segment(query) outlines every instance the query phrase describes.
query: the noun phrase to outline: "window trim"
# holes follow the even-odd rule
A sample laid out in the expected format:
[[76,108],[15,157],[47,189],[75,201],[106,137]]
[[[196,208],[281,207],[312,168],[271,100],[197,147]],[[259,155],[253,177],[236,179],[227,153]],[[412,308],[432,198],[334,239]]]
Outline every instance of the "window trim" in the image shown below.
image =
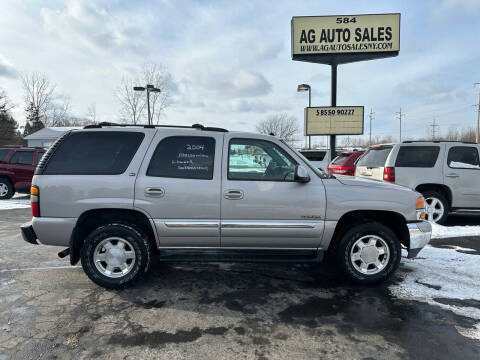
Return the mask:
[[[8,164],[11,165],[19,165],[28,166],[32,166],[34,165],[34,161],[35,151],[31,150],[15,150],[11,155],[8,161]],[[31,153],[32,155],[32,160],[30,164],[20,163],[11,163],[11,161],[17,153]]]
[[230,148],[232,140],[250,140],[267,142],[277,146],[293,160],[295,164],[295,167],[299,165],[298,161],[284,149],[276,143],[272,141],[263,139],[249,138],[235,137],[237,138],[231,138],[228,143],[227,165],[226,169],[227,173],[227,180],[232,181],[251,181],[274,182],[284,182],[289,183],[296,182],[295,179],[289,180],[281,180],[247,179],[234,179],[230,178],[229,172],[230,160],[230,152],[231,148]]
[[456,145],[452,146],[448,149],[448,150],[446,162],[448,167],[455,170],[469,170],[480,171],[480,168],[473,168],[455,167],[451,167],[448,160],[450,153],[450,151],[454,148],[471,148],[476,150],[477,152],[478,157],[479,161],[479,167],[480,165],[480,152],[478,148],[479,147],[474,146]]
[[[168,136],[161,139],[156,146],[150,158],[147,168],[145,172],[145,176],[156,178],[173,178],[177,179],[198,180],[206,180],[210,181],[214,179],[215,175],[215,162],[217,146],[215,138],[211,136],[202,136],[194,135],[196,136],[184,135],[171,135],[173,136]],[[158,148],[162,142],[171,138],[191,138],[212,139],[213,141],[214,149],[213,154],[213,158],[212,173],[210,178],[199,178],[181,177],[167,176],[149,175],[148,173],[150,169],[152,162],[154,156]]]
[[[431,169],[435,167],[440,157],[441,146],[437,145],[423,145],[417,146],[413,145],[401,145],[399,148],[395,157],[395,162],[394,167],[403,168],[426,168]],[[438,150],[434,164],[431,166],[401,166],[397,165],[397,162],[399,157],[400,151],[404,148],[433,148],[438,149]]]

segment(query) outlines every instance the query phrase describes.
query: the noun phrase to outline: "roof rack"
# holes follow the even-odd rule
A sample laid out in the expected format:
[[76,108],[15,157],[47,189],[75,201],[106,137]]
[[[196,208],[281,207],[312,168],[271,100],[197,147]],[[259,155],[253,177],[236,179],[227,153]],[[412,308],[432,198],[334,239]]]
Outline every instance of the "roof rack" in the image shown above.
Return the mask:
[[401,143],[423,143],[427,142],[436,143],[457,143],[474,144],[478,144],[474,142],[464,141],[446,140],[407,140],[409,141],[404,141]]
[[228,130],[222,128],[216,127],[206,127],[200,124],[193,124],[192,126],[170,125],[158,125],[136,124],[121,124],[109,122],[102,122],[98,124],[84,126],[84,129],[89,129],[107,127],[132,127],[155,128],[177,128],[196,129],[206,131],[228,132]]

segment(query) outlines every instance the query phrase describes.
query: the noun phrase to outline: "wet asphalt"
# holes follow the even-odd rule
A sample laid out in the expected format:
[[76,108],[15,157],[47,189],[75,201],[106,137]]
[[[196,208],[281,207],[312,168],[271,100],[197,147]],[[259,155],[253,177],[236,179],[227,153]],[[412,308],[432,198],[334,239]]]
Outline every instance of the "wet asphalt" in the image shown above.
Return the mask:
[[[22,241],[18,229],[20,224],[30,218],[28,209],[0,211],[0,359],[155,359],[159,358],[206,359],[449,359],[480,359],[480,341],[462,336],[457,329],[474,327],[475,320],[423,302],[400,300],[389,294],[388,285],[401,281],[409,269],[401,266],[394,278],[380,285],[363,287],[350,284],[339,278],[333,270],[324,265],[183,263],[155,264],[149,274],[137,286],[121,291],[108,291],[91,283],[80,268],[68,268],[68,259],[59,259],[55,254],[62,249],[31,245]],[[480,255],[480,238],[433,240],[434,247],[458,246],[475,249]],[[467,306],[480,309],[478,300],[443,299],[437,298],[438,302],[456,306]]]

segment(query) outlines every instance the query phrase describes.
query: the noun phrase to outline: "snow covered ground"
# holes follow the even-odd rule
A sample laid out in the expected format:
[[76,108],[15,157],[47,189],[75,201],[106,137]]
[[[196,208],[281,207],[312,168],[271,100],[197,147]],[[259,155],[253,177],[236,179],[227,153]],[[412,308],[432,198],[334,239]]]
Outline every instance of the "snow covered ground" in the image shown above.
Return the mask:
[[475,236],[480,236],[480,226],[444,226],[432,223],[432,238],[445,238],[454,237]]
[[0,210],[7,210],[23,208],[29,208],[30,206],[30,198],[28,195],[22,194],[18,195],[17,193],[12,199],[4,200],[0,200]]
[[[422,250],[417,258],[413,259],[403,258],[401,268],[407,270],[403,272],[403,281],[389,287],[391,294],[396,297],[402,299],[415,300],[428,303],[451,311],[457,314],[471,318],[478,321],[474,328],[469,329],[461,328],[456,329],[464,336],[480,340],[480,256],[467,254],[470,249],[460,248],[451,249],[435,248],[428,246]],[[462,250],[462,253],[455,250]]]

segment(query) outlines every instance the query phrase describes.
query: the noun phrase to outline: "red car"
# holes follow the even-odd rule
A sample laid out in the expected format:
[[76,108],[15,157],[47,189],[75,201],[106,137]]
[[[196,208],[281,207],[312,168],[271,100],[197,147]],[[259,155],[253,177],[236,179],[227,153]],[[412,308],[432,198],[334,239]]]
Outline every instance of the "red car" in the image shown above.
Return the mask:
[[9,199],[17,192],[26,193],[30,192],[31,183],[36,166],[45,152],[47,151],[42,148],[36,148],[16,146],[0,146],[0,199]]
[[328,173],[333,174],[354,176],[356,166],[356,162],[360,156],[365,152],[363,151],[350,151],[344,152],[339,153],[337,157],[330,163],[327,169]]

